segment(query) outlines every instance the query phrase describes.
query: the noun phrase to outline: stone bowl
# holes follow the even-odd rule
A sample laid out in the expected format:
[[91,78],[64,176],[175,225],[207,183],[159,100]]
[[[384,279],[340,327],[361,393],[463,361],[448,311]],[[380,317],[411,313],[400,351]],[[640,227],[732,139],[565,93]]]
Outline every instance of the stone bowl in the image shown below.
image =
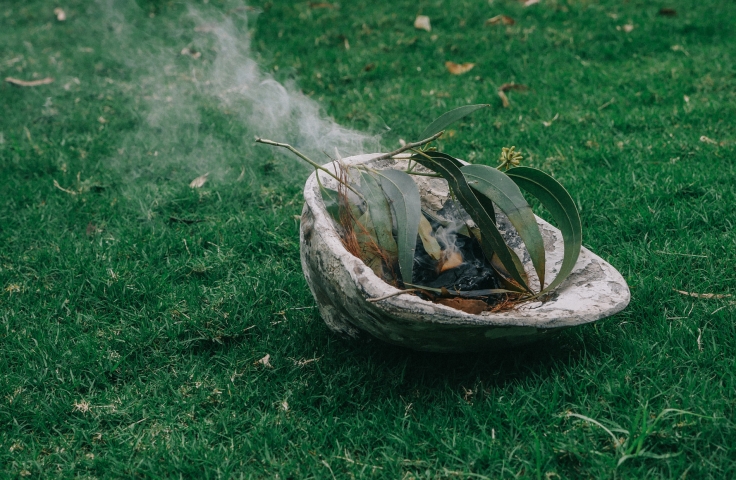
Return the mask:
[[[302,268],[323,320],[331,330],[344,336],[358,338],[367,334],[388,343],[422,351],[447,352],[483,351],[524,344],[544,338],[565,328],[593,322],[623,310],[629,304],[630,292],[624,278],[615,268],[589,250],[583,247],[573,272],[546,300],[523,303],[511,310],[493,313],[470,314],[408,294],[396,295],[374,303],[367,300],[398,292],[396,288],[386,283],[361,261],[346,250],[332,221],[324,206],[314,172],[307,180],[304,191],[305,203],[301,217],[300,250]],[[563,258],[563,243],[561,231],[537,217],[547,252],[546,278],[551,279],[557,274]],[[424,207],[437,211],[448,196],[447,183],[441,179],[416,176]],[[532,284],[538,285],[527,251],[504,215],[499,213],[497,217],[499,228],[509,244],[520,256]],[[342,159],[343,164],[366,165],[375,168],[405,168],[406,159],[372,160],[381,154],[367,154]],[[320,172],[320,181],[329,188],[336,188],[336,181]],[[324,166],[334,170],[335,163]]]

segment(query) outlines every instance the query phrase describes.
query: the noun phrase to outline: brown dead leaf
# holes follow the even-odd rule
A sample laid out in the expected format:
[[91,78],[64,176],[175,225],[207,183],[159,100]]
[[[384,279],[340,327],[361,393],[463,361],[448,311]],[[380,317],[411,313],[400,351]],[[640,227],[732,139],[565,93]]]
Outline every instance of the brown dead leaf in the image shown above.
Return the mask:
[[716,141],[704,135],[699,138],[700,142],[716,145],[719,143]]
[[459,64],[449,61],[445,62],[446,67],[449,72],[454,75],[460,75],[468,72],[474,68],[475,64],[473,63],[467,63]]
[[21,289],[20,285],[16,284],[9,284],[5,289],[6,292],[11,293],[17,293],[21,291]]
[[333,9],[331,8],[336,8],[335,5],[325,2],[309,2],[309,7],[313,9],[319,9],[328,8]]
[[418,234],[426,251],[433,259],[438,260],[441,258],[442,254],[441,248],[435,237],[434,238],[432,227],[428,220],[421,214],[420,219]]
[[187,47],[186,47],[181,50],[180,54],[183,55],[189,56],[194,59],[199,59],[201,56],[201,52],[195,51]]
[[61,8],[55,8],[54,10],[54,14],[55,14],[58,21],[65,21],[66,19],[66,15],[65,11]]
[[207,182],[208,178],[209,172],[202,175],[200,176],[191,181],[189,185],[190,188],[201,188]]
[[680,294],[696,298],[709,299],[719,299],[728,298],[733,295],[727,294],[700,293],[690,292],[673,289],[675,291]]
[[499,90],[497,91],[498,95],[500,98],[502,102],[502,104],[504,108],[508,108],[510,105],[508,98],[504,92],[505,91]]
[[528,7],[539,3],[541,1],[539,0],[527,0],[522,3],[524,3],[524,7]]
[[516,84],[512,82],[510,83],[506,83],[502,84],[499,88],[500,91],[504,91],[504,92],[512,90],[517,91],[524,91],[528,90],[528,86],[521,84]]
[[14,85],[22,87],[32,87],[49,84],[54,82],[54,78],[48,77],[38,80],[26,81],[11,77],[6,77],[5,81]]
[[430,33],[431,29],[430,18],[425,15],[418,15],[414,22],[414,28],[424,30]]
[[270,363],[270,354],[266,354],[264,357],[255,362],[255,364],[260,364],[267,368],[273,368],[271,364]]
[[677,16],[677,13],[675,9],[671,8],[661,8],[658,13],[661,16],[673,17]]
[[498,15],[487,20],[486,19],[485,26],[502,24],[505,25],[513,25],[516,23],[514,19],[508,16],[504,15]]
[[617,26],[616,29],[620,31],[624,31],[625,33],[629,33],[634,30],[634,25],[632,24],[626,24],[622,26]]
[[481,300],[460,298],[459,296],[454,298],[440,298],[435,300],[435,303],[441,304],[470,314],[479,314],[488,308],[488,304]]

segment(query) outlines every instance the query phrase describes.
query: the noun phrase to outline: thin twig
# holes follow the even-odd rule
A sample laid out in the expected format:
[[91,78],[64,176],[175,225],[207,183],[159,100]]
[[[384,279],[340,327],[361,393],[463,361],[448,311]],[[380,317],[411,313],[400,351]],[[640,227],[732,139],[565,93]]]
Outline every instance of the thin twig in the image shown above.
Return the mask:
[[424,145],[433,141],[440,137],[445,131],[441,131],[430,137],[424,140],[417,142],[407,144],[392,152],[384,154],[380,156],[373,159],[375,161],[388,159],[407,150],[413,149],[420,146]]
[[426,173],[416,172],[408,170],[404,172],[410,175],[423,176],[429,177],[442,178],[442,176],[438,174]]
[[390,294],[375,298],[368,299],[368,302],[374,303],[391,297],[420,290],[421,289],[408,289],[404,290],[400,290],[396,292],[394,292]]
[[[289,150],[296,155],[308,163],[316,169],[324,172],[340,183],[343,183],[338,177],[327,169],[310,159],[305,155],[300,152],[291,145],[257,137],[255,142],[285,148]],[[361,194],[348,184],[345,184],[346,187],[362,198]]]

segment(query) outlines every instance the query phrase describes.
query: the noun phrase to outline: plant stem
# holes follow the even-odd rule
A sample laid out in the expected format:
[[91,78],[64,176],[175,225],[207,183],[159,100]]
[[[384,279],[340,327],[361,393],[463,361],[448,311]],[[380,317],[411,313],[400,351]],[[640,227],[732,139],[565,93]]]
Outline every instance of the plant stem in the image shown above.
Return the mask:
[[440,137],[445,131],[441,131],[430,137],[421,141],[407,144],[400,148],[392,152],[384,154],[380,156],[373,159],[374,161],[379,160],[384,160],[392,157],[407,150],[413,149],[433,141]]
[[419,290],[417,289],[407,289],[405,290],[401,290],[397,292],[394,292],[390,294],[375,298],[368,299],[367,301],[373,303],[389,298],[395,296],[399,295],[414,292]]
[[347,183],[338,178],[338,177],[327,169],[307,157],[292,146],[285,143],[274,142],[274,141],[257,137],[255,142],[285,148],[289,150],[296,155],[308,163],[316,169],[324,172],[340,183],[344,184],[349,189],[362,198],[362,195]]
[[408,170],[404,172],[411,175],[424,176],[429,177],[442,178],[442,176],[438,174],[430,173],[425,173],[410,171]]

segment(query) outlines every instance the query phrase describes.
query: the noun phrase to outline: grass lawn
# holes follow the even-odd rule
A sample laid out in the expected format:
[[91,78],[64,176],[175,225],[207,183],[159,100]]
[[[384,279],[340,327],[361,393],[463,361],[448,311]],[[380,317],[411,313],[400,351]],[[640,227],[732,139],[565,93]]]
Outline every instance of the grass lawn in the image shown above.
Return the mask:
[[[31,80],[53,77],[53,83],[28,88],[0,83],[0,477],[384,478],[736,478],[736,298],[698,298],[673,291],[736,295],[736,37],[734,1],[546,0],[526,8],[516,0],[346,1],[335,4],[258,0],[249,7],[227,2],[67,2],[0,2],[0,76]],[[469,103],[490,103],[494,106],[453,127],[440,144],[463,159],[494,165],[503,146],[517,145],[528,164],[549,170],[571,191],[581,211],[585,244],[621,271],[632,289],[631,306],[613,318],[565,332],[559,340],[520,350],[461,355],[416,353],[378,343],[345,341],[328,332],[317,312],[299,266],[298,221],[307,169],[295,159],[253,142],[254,134],[300,143],[316,156],[334,140],[346,155],[356,143],[373,141],[346,131],[325,137],[332,123],[379,138],[385,149],[413,139],[440,112]],[[286,87],[253,84],[252,60]],[[504,109],[496,89],[509,81],[528,86],[528,91],[508,91],[510,105]],[[476,63],[470,73],[454,76],[446,71],[445,61]],[[412,27],[417,13],[431,17],[431,33]],[[495,15],[509,15],[516,24],[485,25]],[[209,172],[204,188],[191,189],[188,182]],[[59,22],[53,10],[62,6],[67,20]],[[257,361],[269,354],[271,369]],[[290,115],[286,100],[302,114]]]

